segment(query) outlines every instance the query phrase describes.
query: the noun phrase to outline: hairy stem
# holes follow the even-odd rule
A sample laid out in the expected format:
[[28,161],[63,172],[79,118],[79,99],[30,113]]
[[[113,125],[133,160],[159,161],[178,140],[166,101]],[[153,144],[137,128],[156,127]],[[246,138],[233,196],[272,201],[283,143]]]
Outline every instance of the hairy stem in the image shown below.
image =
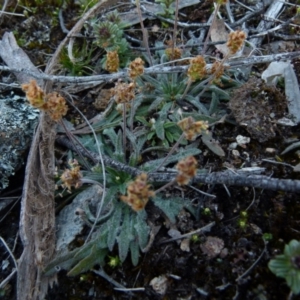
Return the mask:
[[225,62],[226,62],[229,57],[228,53],[222,60],[220,64],[214,73],[207,79],[208,83],[207,84],[203,89],[197,96],[197,97],[201,97],[207,90],[212,83],[219,71],[223,66]]
[[184,98],[187,94],[192,83],[193,82],[189,79],[187,83],[187,85],[183,94],[181,97],[182,101]]
[[171,149],[167,155],[163,160],[159,166],[153,171],[151,172],[156,172],[164,165],[167,160],[173,153],[178,147],[183,138],[184,138],[185,134],[183,132],[182,134],[179,138],[178,140]]
[[141,27],[143,36],[143,40],[145,48],[146,48],[149,60],[150,66],[153,66],[152,58],[151,55],[148,40],[148,34],[145,28],[143,23],[142,14],[140,6],[140,1],[138,0],[136,0],[136,4],[137,10],[139,16],[140,22]]
[[157,194],[162,191],[176,183],[176,180],[173,180],[169,182],[155,191],[155,194]]
[[123,103],[123,147],[125,162],[126,160],[126,103]]
[[173,34],[172,52],[172,60],[174,57],[174,50],[176,46],[176,42],[177,30],[178,19],[179,5],[178,0],[176,0],[176,1],[175,18]]

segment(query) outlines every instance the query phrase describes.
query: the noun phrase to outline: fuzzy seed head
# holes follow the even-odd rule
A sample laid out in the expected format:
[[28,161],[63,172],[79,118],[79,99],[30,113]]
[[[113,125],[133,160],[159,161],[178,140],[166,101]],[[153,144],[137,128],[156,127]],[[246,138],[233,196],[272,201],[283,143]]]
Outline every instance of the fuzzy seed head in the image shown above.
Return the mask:
[[187,117],[178,122],[177,125],[181,128],[185,135],[185,138],[192,141],[193,140],[200,134],[208,129],[208,122],[206,121],[197,121],[197,122],[191,117]]
[[31,80],[29,84],[23,84],[22,89],[26,92],[26,96],[28,100],[33,107],[37,108],[46,112],[49,114],[52,120],[57,121],[61,119],[66,114],[68,109],[65,99],[56,92],[50,93],[46,95],[43,91],[37,84],[36,80]]
[[128,74],[131,79],[135,81],[137,77],[143,74],[144,72],[144,61],[139,57],[130,63],[129,67]]
[[119,68],[119,56],[117,51],[116,50],[114,51],[108,51],[107,54],[106,66],[106,70],[111,73],[117,72]]
[[117,104],[124,103],[128,103],[132,101],[135,97],[135,83],[132,82],[128,84],[126,83],[118,82],[115,87],[114,89],[115,97],[115,101]]
[[179,185],[184,185],[188,184],[191,179],[195,176],[196,176],[197,170],[197,163],[196,159],[192,156],[189,156],[179,162],[176,167],[178,171],[178,176],[177,174],[176,180]]
[[41,108],[44,104],[44,93],[42,89],[38,86],[36,80],[29,80],[31,81],[27,84],[22,84],[22,90],[26,93],[26,97],[31,105],[36,108]]
[[120,196],[120,199],[130,206],[134,211],[139,211],[143,209],[145,209],[144,208],[148,202],[150,197],[154,197],[155,195],[154,191],[150,190],[150,185],[147,184],[147,175],[146,173],[142,173],[132,182],[128,185],[127,190],[127,196]]
[[227,43],[227,47],[229,48],[230,52],[230,54],[234,54],[238,52],[241,48],[243,45],[246,38],[246,33],[242,31],[238,30],[229,33],[229,39]]
[[72,187],[79,188],[82,184],[81,180],[82,176],[81,172],[80,171],[80,167],[77,161],[78,160],[70,160],[69,163],[70,169],[66,169],[63,173],[60,178],[63,183],[62,186],[70,191]]
[[176,60],[181,58],[182,54],[182,50],[178,48],[174,48],[174,52],[172,52],[172,48],[167,48],[165,51],[166,54],[170,61]]
[[206,63],[203,57],[204,56],[199,55],[194,58],[190,60],[190,66],[187,74],[191,81],[201,80],[206,74]]
[[68,108],[66,104],[66,100],[60,95],[56,92],[54,92],[46,95],[45,100],[46,98],[46,104],[45,102],[44,108],[48,113],[50,116],[52,120],[57,121],[67,114],[67,112]]

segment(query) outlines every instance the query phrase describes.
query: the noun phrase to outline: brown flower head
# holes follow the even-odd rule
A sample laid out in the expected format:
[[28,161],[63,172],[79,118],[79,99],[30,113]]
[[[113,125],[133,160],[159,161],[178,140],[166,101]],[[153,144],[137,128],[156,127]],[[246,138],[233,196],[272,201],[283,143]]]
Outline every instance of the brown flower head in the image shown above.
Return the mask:
[[44,104],[44,93],[42,89],[38,86],[36,80],[29,80],[31,81],[27,84],[22,84],[22,90],[26,93],[26,97],[32,106],[36,108],[41,108]]
[[230,54],[234,54],[240,50],[243,45],[246,38],[246,33],[242,31],[238,30],[229,33],[229,38],[227,44],[228,49],[229,47],[230,53]]
[[192,156],[189,156],[182,160],[177,163],[176,167],[179,173],[178,174],[176,178],[177,183],[180,185],[184,185],[188,184],[191,179],[192,178],[196,175],[197,169],[197,163],[196,159]]
[[117,51],[116,50],[114,51],[108,51],[107,54],[106,66],[106,70],[111,73],[116,72],[118,71],[119,67],[119,56]]
[[174,53],[172,49],[173,48],[167,48],[165,51],[166,54],[170,61],[180,59],[182,55],[182,50],[178,48],[174,48]]
[[135,83],[132,82],[128,84],[127,83],[123,83],[119,81],[120,82],[117,82],[114,89],[115,97],[115,102],[118,104],[123,103],[127,103],[132,101],[135,97]]
[[190,66],[187,73],[188,76],[191,81],[201,80],[206,74],[206,63],[203,57],[204,56],[199,55],[190,60]]
[[77,160],[70,160],[69,163],[70,169],[66,169],[63,173],[60,178],[63,183],[62,186],[70,191],[72,187],[79,188],[82,184],[81,180],[82,176],[81,172],[80,171],[80,167],[78,164]]
[[46,95],[45,100],[46,98],[46,104],[45,102],[44,108],[49,114],[52,120],[57,121],[61,119],[62,117],[66,115],[68,108],[66,104],[66,100],[60,95],[56,92],[54,92]]
[[56,121],[61,120],[62,116],[66,115],[68,109],[66,103],[65,99],[57,93],[55,92],[45,95],[43,91],[37,84],[35,80],[31,80],[29,84],[23,84],[22,89],[26,92],[26,96],[31,105],[36,108],[43,110],[49,114],[52,120]]
[[128,73],[129,77],[133,80],[136,80],[136,78],[144,73],[144,61],[139,57],[132,61],[129,66]]
[[142,173],[132,182],[128,185],[127,190],[127,196],[120,196],[120,199],[130,206],[134,211],[138,211],[144,209],[144,208],[149,200],[149,197],[154,197],[155,195],[154,191],[149,190],[150,185],[147,184],[147,175],[146,173]]
[[184,133],[187,140],[193,140],[200,134],[208,129],[208,122],[206,121],[198,121],[196,122],[192,117],[188,117],[183,119],[177,123]]

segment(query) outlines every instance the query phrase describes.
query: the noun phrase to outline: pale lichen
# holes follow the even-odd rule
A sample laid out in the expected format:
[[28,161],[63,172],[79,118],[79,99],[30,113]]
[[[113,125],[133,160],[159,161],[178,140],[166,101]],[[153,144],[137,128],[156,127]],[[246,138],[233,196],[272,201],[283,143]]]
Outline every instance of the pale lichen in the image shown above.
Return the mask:
[[12,92],[10,96],[0,96],[0,152],[0,192],[9,186],[9,177],[15,174],[16,171],[24,164],[26,157],[26,152],[28,151],[33,135],[35,126],[36,126],[39,114],[39,111],[27,105],[27,100],[23,97],[16,95]]

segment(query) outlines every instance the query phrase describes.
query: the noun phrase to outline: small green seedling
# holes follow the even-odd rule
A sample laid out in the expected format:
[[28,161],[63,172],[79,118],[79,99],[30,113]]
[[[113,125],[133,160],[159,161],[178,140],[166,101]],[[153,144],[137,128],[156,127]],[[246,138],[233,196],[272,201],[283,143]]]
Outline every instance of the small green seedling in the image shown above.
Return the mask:
[[117,256],[108,256],[109,260],[108,265],[113,268],[115,268],[119,266],[120,264],[121,266],[121,261],[119,257]]
[[269,262],[268,266],[271,271],[277,276],[285,279],[287,284],[295,295],[300,293],[300,242],[296,240],[290,240],[289,244],[285,245],[284,252],[283,254],[277,256]]

